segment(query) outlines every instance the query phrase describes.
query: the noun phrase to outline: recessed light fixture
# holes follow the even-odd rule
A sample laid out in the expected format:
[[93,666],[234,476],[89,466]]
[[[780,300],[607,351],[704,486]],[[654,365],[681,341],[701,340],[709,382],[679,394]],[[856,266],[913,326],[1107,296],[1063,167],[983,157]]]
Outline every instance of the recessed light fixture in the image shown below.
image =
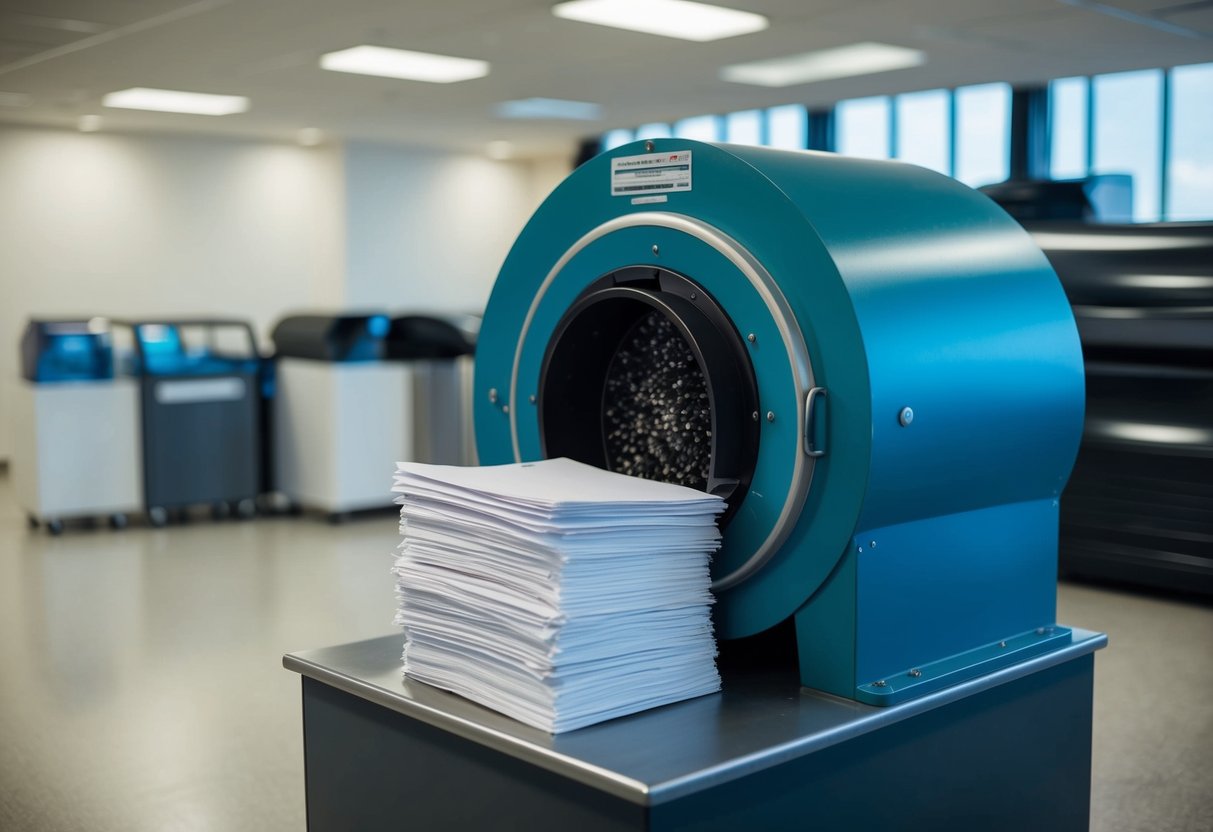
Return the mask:
[[102,120],[100,116],[95,114],[87,114],[79,117],[77,125],[80,132],[96,132],[102,127]]
[[335,71],[435,83],[451,83],[483,77],[489,74],[490,64],[485,61],[368,45],[354,47],[321,55],[320,66],[324,69]]
[[699,42],[711,41],[764,30],[769,27],[769,20],[762,15],[688,0],[573,0],[555,5],[552,13],[561,18]]
[[594,121],[600,118],[601,108],[597,103],[545,98],[530,98],[503,102],[496,106],[496,114],[502,118],[521,119],[554,119]]
[[726,81],[769,87],[781,87],[830,79],[863,75],[913,67],[925,63],[926,55],[920,50],[872,42],[864,42],[847,46],[724,67],[721,71],[721,78]]
[[507,160],[513,157],[514,151],[514,147],[510,142],[502,140],[498,140],[487,143],[486,150],[488,156],[493,159],[498,160]]
[[231,95],[221,95],[193,92],[138,87],[109,93],[101,101],[105,107],[217,116],[241,113],[249,109],[250,103],[248,97]]
[[306,127],[301,129],[297,132],[296,139],[299,145],[306,147],[310,147],[318,145],[324,140],[324,134],[320,129],[313,127]]

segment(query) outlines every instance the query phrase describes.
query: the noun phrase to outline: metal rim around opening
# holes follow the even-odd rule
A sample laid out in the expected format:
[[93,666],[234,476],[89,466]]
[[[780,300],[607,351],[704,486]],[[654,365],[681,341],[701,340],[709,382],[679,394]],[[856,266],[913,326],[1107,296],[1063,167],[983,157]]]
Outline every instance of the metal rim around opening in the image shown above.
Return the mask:
[[[810,487],[815,465],[814,458],[805,453],[805,414],[803,405],[809,392],[815,385],[807,347],[790,305],[771,275],[753,255],[736,241],[711,225],[687,216],[664,212],[640,212],[614,218],[587,232],[564,253],[545,277],[530,304],[517,339],[510,377],[509,402],[516,402],[522,354],[534,317],[547,291],[565,266],[582,250],[595,241],[622,229],[648,226],[668,229],[686,234],[706,244],[725,257],[749,282],[764,303],[779,333],[792,373],[796,401],[802,404],[797,410],[796,455],[789,489],[779,514],[766,537],[740,566],[711,583],[713,591],[720,592],[737,585],[759,571],[776,553],[795,527]],[[521,461],[517,408],[510,407],[509,418],[512,449],[515,461]]]

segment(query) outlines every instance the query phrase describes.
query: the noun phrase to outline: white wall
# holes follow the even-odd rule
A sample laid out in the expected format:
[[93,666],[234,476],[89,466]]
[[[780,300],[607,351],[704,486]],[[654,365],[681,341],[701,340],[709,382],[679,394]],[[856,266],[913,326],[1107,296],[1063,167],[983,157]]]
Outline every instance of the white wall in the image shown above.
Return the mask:
[[529,165],[497,162],[472,156],[457,156],[421,149],[411,150],[365,143],[349,143],[345,151],[347,230],[346,234],[347,302],[352,306],[385,305],[394,310],[478,312],[483,309],[500,266],[517,235],[539,201],[532,196]]
[[483,306],[504,256],[531,212],[568,170],[563,160],[510,163],[424,150],[360,143],[312,148],[277,143],[191,136],[84,134],[66,131],[0,127],[0,460],[9,457],[8,388],[18,372],[17,340],[28,316],[78,316],[225,315],[253,319],[263,335],[276,318],[293,310],[364,306],[394,310],[475,311]]
[[7,389],[18,373],[17,341],[27,316],[132,316],[217,314],[250,318],[263,326],[287,304],[330,305],[342,300],[342,222],[340,154],[331,149],[309,150],[288,145],[206,138],[93,134],[13,128],[0,131],[0,458],[8,457]]

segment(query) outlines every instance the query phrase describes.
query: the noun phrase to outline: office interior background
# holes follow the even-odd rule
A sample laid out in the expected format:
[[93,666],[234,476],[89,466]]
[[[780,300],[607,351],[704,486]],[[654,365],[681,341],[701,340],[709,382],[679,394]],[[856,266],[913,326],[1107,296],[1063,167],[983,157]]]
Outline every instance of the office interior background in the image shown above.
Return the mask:
[[[15,403],[22,382],[18,344],[29,319],[237,318],[251,322],[263,354],[273,353],[273,324],[299,311],[381,310],[387,314],[476,315],[483,311],[499,267],[532,212],[579,161],[633,140],[672,137],[900,160],[942,172],[970,186],[1111,176],[1131,193],[1092,222],[1213,224],[1213,3],[1170,0],[733,0],[726,5],[769,17],[769,29],[700,43],[562,19],[535,0],[449,0],[444,3],[298,0],[7,0],[0,13],[0,461],[18,455]],[[282,653],[391,633],[394,598],[388,567],[398,535],[391,511],[371,512],[341,524],[267,509],[249,523],[199,517],[157,528],[135,515],[125,530],[69,524],[61,536],[28,526],[7,466],[0,493],[0,829],[298,830],[305,826],[298,679],[280,668]],[[1213,824],[1213,629],[1208,594],[1118,574],[1062,576],[1058,621],[1108,632],[1111,645],[1096,658],[1092,829],[1203,830]],[[901,69],[837,71],[834,77],[780,86],[729,80],[725,67],[872,42],[917,51]],[[429,83],[325,70],[320,56],[363,43],[488,61],[487,75],[457,83]],[[1184,367],[1203,422],[1185,454],[1213,456],[1213,262],[1168,290],[1200,329]],[[136,86],[246,96],[247,110],[216,117],[107,107],[104,96]],[[1186,536],[1189,557],[1213,559],[1212,478],[1193,484]],[[383,477],[386,507],[393,460],[386,458]],[[95,478],[82,455],[76,478]]]

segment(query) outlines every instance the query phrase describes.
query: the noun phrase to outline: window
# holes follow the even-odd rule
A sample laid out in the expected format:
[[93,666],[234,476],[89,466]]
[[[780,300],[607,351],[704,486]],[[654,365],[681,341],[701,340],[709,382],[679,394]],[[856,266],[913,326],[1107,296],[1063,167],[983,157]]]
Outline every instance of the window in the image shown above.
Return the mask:
[[667,138],[672,137],[672,132],[669,124],[661,123],[650,123],[642,125],[636,129],[635,139],[644,139]]
[[785,149],[802,150],[807,147],[808,133],[808,111],[801,105],[783,105],[767,109],[768,131],[767,144],[772,147]]
[[930,90],[922,92],[900,95],[894,99],[896,134],[896,157],[901,160],[935,170],[945,174],[951,175],[951,100],[949,90]]
[[835,150],[843,155],[886,160],[891,155],[890,140],[890,103],[888,97],[877,97],[847,100],[838,103],[835,110],[836,126]]
[[1009,174],[1010,87],[1002,82],[958,88],[955,92],[955,177],[973,188],[1006,180]]
[[1174,68],[1171,77],[1167,184],[1165,214],[1169,220],[1192,220],[1213,218],[1213,63]]
[[1072,179],[1086,177],[1089,168],[1088,149],[1088,79],[1080,77],[1053,80],[1049,86],[1050,176],[1054,179]]
[[[1213,63],[1176,67],[1168,73],[1157,69],[1055,79],[1048,84],[1048,126],[1036,128],[1034,97],[1029,97],[1028,130],[1041,130],[1026,138],[1031,166],[1046,141],[1048,146],[1048,175],[1055,179],[1078,179],[1094,174],[1127,176],[1132,182],[1132,220],[1213,220]],[[1004,82],[840,101],[833,110],[833,150],[845,155],[882,159],[892,157],[944,173],[974,187],[1004,181],[1010,174],[1012,88]],[[631,130],[613,130],[601,137],[604,151],[634,139],[676,136],[800,150],[808,146],[810,118],[804,105],[789,105],[688,118],[674,124],[653,123]],[[815,142],[824,141],[824,131],[814,130]]]
[[1159,220],[1160,216],[1161,126],[1161,107],[1163,74],[1161,70],[1146,70],[1097,76],[1092,79],[1092,173],[1129,174],[1132,178],[1133,219],[1138,222]]
[[632,141],[635,137],[634,131],[626,129],[614,129],[607,132],[603,137],[601,141],[601,151],[604,152]]
[[722,139],[721,119],[714,115],[704,115],[684,119],[675,123],[673,129],[674,137],[705,141],[718,141]]

